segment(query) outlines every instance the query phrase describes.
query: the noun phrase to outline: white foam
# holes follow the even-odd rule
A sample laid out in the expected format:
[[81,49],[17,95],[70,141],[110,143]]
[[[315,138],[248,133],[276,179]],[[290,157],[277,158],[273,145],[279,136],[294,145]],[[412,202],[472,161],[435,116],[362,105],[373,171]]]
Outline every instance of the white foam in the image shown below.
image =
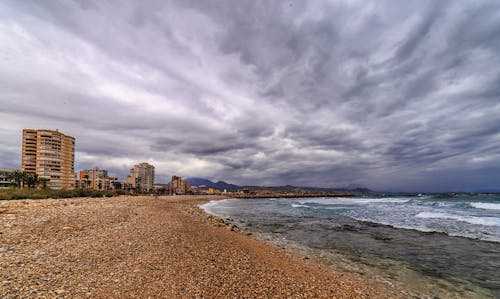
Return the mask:
[[198,206],[202,209],[207,213],[210,214],[214,215],[214,214],[211,209],[211,208],[217,204],[217,201],[211,201],[209,202]]
[[[377,223],[391,226],[395,228],[414,230],[424,232],[439,232],[444,233],[450,236],[455,236],[471,238],[475,239],[479,239],[496,242],[500,243],[500,237],[483,233],[459,232],[450,232],[443,228],[430,228],[425,226],[413,224],[414,225],[406,225],[398,224],[386,221],[375,221],[371,219],[359,217],[352,217],[355,219],[360,221],[364,221]],[[423,218],[422,216],[418,218]]]
[[218,206],[224,202],[226,202],[229,200],[235,200],[233,199],[226,199],[222,200],[213,200],[207,203],[198,206],[202,209],[207,213],[213,215],[218,216],[212,209],[213,207]]
[[293,204],[291,205],[293,208],[308,207],[307,205],[299,204]]
[[471,206],[474,208],[483,209],[496,210],[500,210],[500,204],[494,203],[470,203],[470,207]]
[[500,226],[500,218],[494,217],[487,217],[465,216],[445,213],[433,212],[423,212],[416,215],[415,218],[434,219],[443,219],[459,221],[468,223],[472,224],[488,226]]
[[337,204],[342,205],[350,205],[354,204],[359,205],[375,203],[405,203],[411,200],[410,198],[357,198],[340,197],[336,198],[324,198],[306,199],[298,201],[301,204],[313,203],[320,204],[333,205]]

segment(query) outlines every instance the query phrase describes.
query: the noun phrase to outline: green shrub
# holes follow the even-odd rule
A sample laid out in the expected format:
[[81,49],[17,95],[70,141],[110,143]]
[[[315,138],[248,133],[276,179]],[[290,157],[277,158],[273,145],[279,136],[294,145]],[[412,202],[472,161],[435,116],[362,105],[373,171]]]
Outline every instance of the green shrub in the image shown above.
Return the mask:
[[18,188],[7,188],[5,189],[0,189],[0,200],[28,199],[36,199],[59,198],[88,197],[110,197],[118,195],[118,193],[114,191],[83,190],[79,189],[75,190],[58,190],[44,189],[26,188],[22,189]]

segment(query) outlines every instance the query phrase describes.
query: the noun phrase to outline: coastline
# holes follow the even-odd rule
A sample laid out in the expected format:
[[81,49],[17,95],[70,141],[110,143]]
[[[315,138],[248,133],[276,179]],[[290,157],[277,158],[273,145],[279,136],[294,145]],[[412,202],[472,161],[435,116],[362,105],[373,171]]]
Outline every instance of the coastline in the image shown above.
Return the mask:
[[121,197],[4,201],[0,202],[0,234],[2,241],[0,253],[1,284],[0,296],[7,298],[21,297],[85,297],[89,298],[124,297],[215,297],[219,298],[238,297],[378,298],[405,297],[402,293],[383,285],[375,285],[356,273],[340,272],[301,255],[237,231],[233,226],[214,225],[214,218],[204,213],[198,206],[211,200],[226,198],[219,196],[171,196],[157,198],[145,196]]
[[[339,272],[357,273],[372,284],[382,284],[394,287],[408,297],[429,298],[495,298],[495,285],[490,286],[485,282],[478,284],[469,280],[472,276],[468,277],[466,273],[455,271],[456,277],[450,269],[446,275],[438,271],[432,272],[434,268],[424,264],[420,267],[419,262],[431,260],[433,256],[427,256],[433,248],[443,246],[443,251],[452,254],[456,254],[446,250],[452,244],[458,245],[455,251],[459,252],[470,245],[474,245],[475,250],[491,250],[497,243],[483,240],[480,248],[471,238],[449,236],[445,233],[429,232],[423,232],[416,230],[401,229],[396,227],[364,221],[351,220],[342,226],[340,231],[334,225],[328,232],[328,236],[321,234],[321,240],[317,239],[318,235],[318,227],[312,221],[306,229],[300,224],[304,217],[299,217],[296,222],[285,217],[281,219],[261,211],[256,218],[251,216],[252,205],[242,205],[222,203],[222,207],[238,206],[243,209],[241,213],[224,212],[224,209],[212,209],[214,205],[205,205],[204,209],[209,213],[220,214],[228,225],[237,225],[244,231],[248,231],[260,239],[311,258],[319,263],[326,265]],[[359,242],[376,249],[372,252],[368,252],[361,247]],[[415,246],[418,242],[429,243],[430,248],[419,248]],[[447,260],[434,260],[437,270]],[[404,260],[405,254],[412,255],[413,261]],[[419,249],[424,249],[420,257],[414,251]],[[449,266],[468,268],[458,264]],[[380,247],[380,243],[386,244],[388,248]],[[354,243],[352,238],[359,240]],[[321,228],[326,228],[326,223]],[[494,279],[492,274],[489,279]]]

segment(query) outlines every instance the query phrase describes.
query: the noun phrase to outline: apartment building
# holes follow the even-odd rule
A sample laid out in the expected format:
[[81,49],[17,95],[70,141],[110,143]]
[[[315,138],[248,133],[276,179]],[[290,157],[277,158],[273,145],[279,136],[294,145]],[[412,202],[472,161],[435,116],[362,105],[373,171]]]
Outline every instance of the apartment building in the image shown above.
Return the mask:
[[134,166],[130,171],[130,175],[128,175],[126,181],[126,185],[134,189],[137,189],[143,191],[149,191],[153,189],[154,179],[154,166],[144,162]]
[[190,186],[188,181],[182,180],[182,178],[177,176],[172,176],[170,187],[171,194],[185,194],[189,192],[190,190]]
[[108,177],[108,171],[96,167],[92,169],[84,170],[80,171],[79,176],[79,187],[83,189],[104,190],[114,190],[116,183],[118,179],[115,177]]
[[36,173],[39,178],[44,178],[48,179],[47,186],[52,189],[75,189],[74,158],[75,138],[64,134],[56,130],[43,130],[23,129],[22,156],[22,171],[30,173]]

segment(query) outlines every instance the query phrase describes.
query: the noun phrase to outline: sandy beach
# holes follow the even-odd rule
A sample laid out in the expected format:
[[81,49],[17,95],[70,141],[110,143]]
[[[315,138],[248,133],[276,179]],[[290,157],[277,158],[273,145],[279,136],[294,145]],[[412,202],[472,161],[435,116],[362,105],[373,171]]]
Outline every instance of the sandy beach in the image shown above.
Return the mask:
[[265,243],[225,225],[217,225],[217,220],[205,214],[197,205],[218,197],[129,197],[121,197],[98,199],[92,198],[7,201],[0,202],[0,298],[50,298],[54,297],[121,298],[179,298],[183,297],[202,298],[246,298],[250,297],[303,298],[384,298],[397,296],[383,286],[373,286],[351,273],[340,273],[296,253],[292,253],[274,245]]

